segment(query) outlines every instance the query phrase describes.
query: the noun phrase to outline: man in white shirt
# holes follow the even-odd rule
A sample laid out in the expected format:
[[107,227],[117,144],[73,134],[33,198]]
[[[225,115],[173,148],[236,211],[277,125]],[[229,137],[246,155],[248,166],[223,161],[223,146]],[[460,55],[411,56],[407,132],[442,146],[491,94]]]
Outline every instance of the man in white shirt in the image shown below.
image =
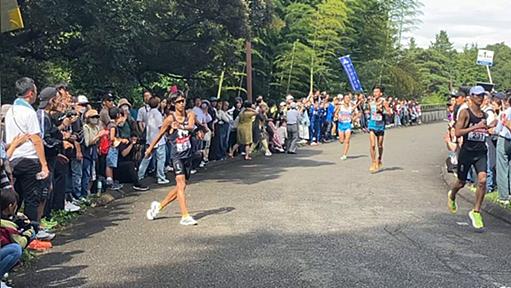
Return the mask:
[[204,119],[204,113],[202,108],[201,107],[202,103],[202,99],[199,97],[195,97],[194,100],[194,106],[192,110],[195,113],[196,117],[196,122],[199,123],[203,123]]
[[48,177],[49,173],[45,156],[43,143],[41,137],[41,131],[36,112],[32,106],[37,97],[37,87],[32,79],[25,77],[16,81],[16,88],[17,98],[14,102],[10,110],[6,113],[5,119],[6,139],[6,144],[10,145],[17,136],[30,135],[30,140],[22,144],[15,150],[10,159],[15,179],[15,190],[20,195],[24,202],[24,212],[28,218],[34,221],[40,221],[44,211],[45,203],[48,195],[43,195],[43,185],[39,182]]
[[[157,181],[158,184],[168,184],[170,181],[166,178],[164,169],[165,165],[166,149],[166,144],[165,139],[166,138],[162,137],[155,147],[155,152],[148,158],[143,158],[140,164],[138,172],[138,177],[140,181],[144,176],[154,154],[156,154],[156,172],[158,180]],[[158,109],[161,100],[157,97],[153,97],[148,101],[151,109],[147,113],[147,123],[146,127],[147,143],[152,143],[155,138],[157,138],[161,127],[163,123],[163,117],[161,113]]]
[[146,90],[143,94],[144,104],[145,105],[140,108],[139,109],[137,115],[137,120],[138,128],[140,129],[140,133],[144,131],[147,124],[147,115],[150,109],[149,105],[149,101],[152,97],[152,96],[151,92]]

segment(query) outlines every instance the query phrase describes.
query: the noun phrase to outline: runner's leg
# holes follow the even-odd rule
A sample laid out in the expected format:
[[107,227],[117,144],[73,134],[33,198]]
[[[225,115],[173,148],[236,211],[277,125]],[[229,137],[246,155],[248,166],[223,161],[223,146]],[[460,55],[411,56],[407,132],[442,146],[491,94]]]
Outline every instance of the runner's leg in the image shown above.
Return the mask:
[[344,144],[345,138],[345,133],[341,130],[339,128],[338,132],[339,138],[339,142],[342,144]]
[[349,149],[350,145],[351,133],[351,131],[349,130],[344,133],[345,135],[344,150],[343,155],[347,156]]
[[478,212],[482,209],[481,208],[486,192],[487,173],[483,171],[482,171],[478,173],[478,181],[476,193],[476,202],[475,200],[474,210]]
[[177,185],[176,187],[172,188],[167,195],[160,203],[160,205],[162,210],[177,198]]
[[176,185],[177,194],[177,197],[181,212],[182,218],[185,218],[189,216],[188,208],[187,208],[185,195],[186,183],[186,179],[185,175],[179,175],[176,178],[177,187]]
[[370,141],[370,154],[372,163],[374,163],[376,160],[376,146],[377,138],[374,132],[375,131],[370,131],[369,135]]
[[384,139],[384,135],[380,135],[382,136],[378,136],[378,160],[380,164],[381,164],[383,156],[383,147]]

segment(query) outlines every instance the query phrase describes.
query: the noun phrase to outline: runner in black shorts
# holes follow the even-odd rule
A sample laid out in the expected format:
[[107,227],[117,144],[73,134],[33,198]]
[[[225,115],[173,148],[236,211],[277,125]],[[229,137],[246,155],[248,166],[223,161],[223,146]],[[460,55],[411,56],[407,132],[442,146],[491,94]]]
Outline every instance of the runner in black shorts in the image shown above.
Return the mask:
[[469,171],[473,166],[477,174],[478,184],[477,186],[475,208],[469,212],[469,217],[474,228],[479,229],[485,228],[480,211],[481,207],[486,191],[487,163],[487,152],[486,139],[488,136],[488,127],[486,121],[486,115],[480,108],[486,93],[483,87],[479,86],[475,86],[470,90],[471,102],[467,109],[461,110],[455,126],[455,137],[463,137],[463,143],[458,158],[458,180],[448,193],[448,207],[452,213],[457,213],[456,195],[465,185]]
[[153,201],[150,208],[145,215],[149,220],[153,220],[161,210],[177,199],[179,203],[182,217],[180,223],[182,225],[196,225],[197,221],[188,213],[185,196],[186,182],[190,177],[192,165],[191,166],[192,154],[191,133],[195,127],[195,114],[191,111],[187,113],[185,109],[186,98],[182,92],[179,92],[177,97],[173,98],[176,111],[168,116],[163,123],[157,138],[151,144],[146,152],[146,158],[150,155],[157,142],[168,132],[171,145],[171,157],[176,177],[176,187],[171,190],[162,202]]

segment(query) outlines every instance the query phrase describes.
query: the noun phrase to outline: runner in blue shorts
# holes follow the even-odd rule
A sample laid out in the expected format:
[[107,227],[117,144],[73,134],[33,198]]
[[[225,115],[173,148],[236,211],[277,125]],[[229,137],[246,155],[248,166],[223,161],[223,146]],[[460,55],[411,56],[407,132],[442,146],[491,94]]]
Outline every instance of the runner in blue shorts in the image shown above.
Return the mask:
[[341,156],[341,160],[346,160],[349,148],[352,131],[352,123],[355,110],[356,112],[356,107],[352,104],[351,99],[349,95],[344,95],[344,96],[337,110],[338,127],[339,143],[344,144],[343,155]]
[[[392,115],[392,111],[386,101],[382,96],[384,91],[383,87],[379,86],[375,86],[373,89],[373,100],[369,103],[370,111],[370,116],[368,124],[368,128],[370,133],[370,153],[372,162],[369,171],[374,174],[382,168],[383,145],[384,139],[385,128],[384,109],[388,115]],[[378,143],[378,158],[376,158],[376,143]]]

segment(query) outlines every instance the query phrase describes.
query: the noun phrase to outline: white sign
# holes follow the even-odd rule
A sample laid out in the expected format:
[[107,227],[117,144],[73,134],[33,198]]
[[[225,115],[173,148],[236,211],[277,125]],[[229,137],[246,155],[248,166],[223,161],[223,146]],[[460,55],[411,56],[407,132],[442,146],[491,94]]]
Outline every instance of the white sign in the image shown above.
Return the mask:
[[486,50],[478,50],[477,64],[480,65],[488,66],[492,66],[493,64],[494,51]]

